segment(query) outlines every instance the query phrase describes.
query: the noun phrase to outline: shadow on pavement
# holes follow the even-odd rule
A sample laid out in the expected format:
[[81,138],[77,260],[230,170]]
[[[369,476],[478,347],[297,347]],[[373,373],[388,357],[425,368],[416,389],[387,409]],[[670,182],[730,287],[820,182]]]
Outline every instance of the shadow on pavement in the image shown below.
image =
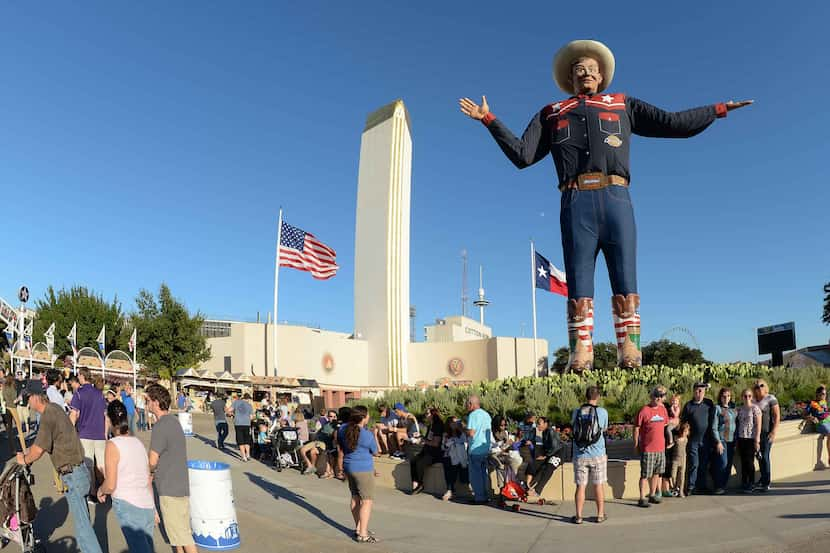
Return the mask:
[[[305,510],[333,528],[350,537],[353,532],[353,528],[347,527],[332,519],[317,507],[305,500],[303,496],[297,494],[283,487],[273,483],[259,476],[249,472],[245,472],[245,474],[251,482],[276,498],[285,500],[296,505]],[[349,509],[344,500],[344,511]]]
[[44,539],[44,549],[49,553],[77,553],[79,550],[77,542],[74,537],[69,536],[54,541],[50,541],[46,544]]
[[803,514],[795,514],[779,515],[779,518],[788,519],[817,519],[830,518],[830,513],[807,513]]
[[68,502],[63,498],[55,502],[50,496],[42,498],[38,507],[39,513],[34,522],[35,531],[35,535],[44,542],[49,542],[51,537],[55,530],[61,527],[65,522],[68,516]]
[[90,506],[90,510],[94,512],[93,519],[92,521],[94,530],[102,549],[103,553],[109,553],[109,540],[107,524],[107,520],[111,507],[111,503],[109,501]]
[[241,459],[241,456],[230,448],[229,444],[226,441],[224,450],[218,450],[215,445],[216,441],[208,438],[199,434],[194,433],[191,437],[195,438],[207,445],[227,455],[236,459]]

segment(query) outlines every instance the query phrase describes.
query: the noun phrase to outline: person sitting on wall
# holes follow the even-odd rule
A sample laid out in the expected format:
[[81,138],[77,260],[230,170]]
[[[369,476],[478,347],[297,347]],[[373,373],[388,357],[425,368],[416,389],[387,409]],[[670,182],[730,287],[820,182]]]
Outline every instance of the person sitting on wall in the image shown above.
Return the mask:
[[527,468],[528,501],[538,501],[547,483],[557,468],[561,465],[564,446],[561,441],[558,431],[550,423],[547,417],[538,417],[536,424],[537,433],[534,448],[534,459],[532,464]]
[[380,420],[373,427],[373,434],[376,440],[378,447],[378,451],[384,454],[392,454],[398,449],[397,436],[395,431],[398,421],[397,417],[393,411],[385,404],[382,403],[378,405]]
[[[411,442],[413,438],[419,437],[420,432],[416,416],[408,411],[402,403],[399,402],[394,405],[394,412],[396,416],[397,423],[394,427],[394,439],[397,450],[389,455],[393,458],[404,459],[406,456],[403,450],[405,443]],[[392,438],[392,434],[390,430],[390,438]]]
[[[316,471],[319,478],[332,478],[334,475],[330,465],[326,459],[326,452],[334,450],[333,437],[335,431],[333,423],[337,418],[337,413],[333,410],[329,410],[327,416],[320,417],[321,426],[317,431],[314,439],[303,445],[300,449],[300,454],[304,462],[306,467],[303,473],[308,475]],[[322,469],[318,460],[322,454],[324,462]]]

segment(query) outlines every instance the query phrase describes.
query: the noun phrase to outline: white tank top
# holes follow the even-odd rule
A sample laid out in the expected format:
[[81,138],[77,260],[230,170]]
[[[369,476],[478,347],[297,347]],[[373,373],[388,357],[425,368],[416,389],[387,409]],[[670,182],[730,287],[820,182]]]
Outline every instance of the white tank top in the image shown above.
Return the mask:
[[150,509],[154,508],[153,494],[149,482],[149,476],[148,455],[141,441],[133,436],[117,436],[109,440],[119,449],[119,461],[117,469],[117,477],[116,488],[111,495],[115,498],[119,499],[139,508]]

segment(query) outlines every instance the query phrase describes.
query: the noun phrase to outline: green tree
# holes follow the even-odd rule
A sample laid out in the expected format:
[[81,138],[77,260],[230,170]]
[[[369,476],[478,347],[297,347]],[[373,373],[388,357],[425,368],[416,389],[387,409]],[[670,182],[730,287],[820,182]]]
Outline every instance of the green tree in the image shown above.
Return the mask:
[[825,284],[824,289],[825,294],[824,303],[823,315],[822,320],[826,325],[830,325],[830,282]]
[[553,367],[553,371],[561,373],[564,372],[568,362],[569,356],[569,351],[568,347],[561,347],[555,351],[554,356]]
[[649,343],[642,349],[644,365],[663,365],[671,367],[680,367],[683,363],[694,364],[706,364],[711,363],[705,359],[700,349],[690,347],[682,343],[674,342],[666,339],[663,339]]
[[184,304],[175,298],[166,284],[161,283],[157,298],[149,291],[142,289],[136,298],[137,311],[132,317],[132,321],[137,331],[139,363],[143,365],[148,375],[169,379],[180,369],[194,367],[210,358],[210,349],[200,331],[204,318],[199,312],[191,316]]
[[609,342],[602,342],[594,344],[594,370],[611,370],[617,366],[617,349],[616,344]]
[[[617,360],[616,345],[609,342],[594,343],[594,369],[601,370],[613,369],[617,364]],[[553,370],[560,373],[564,372],[568,362],[569,356],[569,349],[566,347],[561,347],[555,351],[554,355]]]
[[34,341],[45,341],[44,333],[53,322],[56,326],[55,333],[55,354],[62,356],[71,353],[71,347],[66,337],[75,323],[77,323],[77,348],[88,346],[97,348],[96,339],[101,329],[102,325],[106,325],[106,339],[105,346],[107,352],[117,349],[126,349],[129,336],[125,328],[125,318],[117,297],[110,301],[105,300],[102,295],[82,286],[74,286],[69,289],[62,289],[56,292],[51,285],[45,292],[44,297],[36,302],[37,316],[34,327]]

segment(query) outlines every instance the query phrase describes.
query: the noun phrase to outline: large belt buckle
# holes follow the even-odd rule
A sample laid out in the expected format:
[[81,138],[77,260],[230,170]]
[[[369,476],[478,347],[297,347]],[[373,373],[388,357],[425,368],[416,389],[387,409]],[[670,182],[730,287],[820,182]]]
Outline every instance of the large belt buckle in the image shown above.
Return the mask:
[[593,190],[603,188],[604,186],[603,180],[604,174],[598,172],[596,173],[588,173],[582,174],[577,177],[578,186],[580,190]]

